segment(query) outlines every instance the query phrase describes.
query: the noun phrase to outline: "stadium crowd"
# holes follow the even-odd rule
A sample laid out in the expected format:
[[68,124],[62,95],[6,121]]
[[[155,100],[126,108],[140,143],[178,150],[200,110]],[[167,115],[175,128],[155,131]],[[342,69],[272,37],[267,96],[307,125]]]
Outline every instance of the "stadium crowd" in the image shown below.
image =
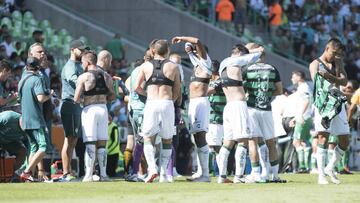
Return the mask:
[[[125,180],[136,182],[154,182],[159,176],[159,182],[173,182],[178,174],[191,175],[188,180],[194,182],[211,182],[210,174],[217,176],[217,183],[240,183],[287,182],[279,177],[278,172],[319,173],[318,184],[328,184],[325,174],[336,184],[341,183],[334,172],[351,173],[348,166],[349,154],[349,139],[351,130],[358,130],[360,98],[357,81],[348,80],[343,61],[349,46],[334,36],[328,36],[322,50],[308,57],[314,60],[310,65],[311,83],[302,71],[294,71],[291,76],[293,89],[283,88],[279,72],[274,66],[265,63],[264,58],[266,51],[259,43],[235,44],[228,58],[215,60],[210,58],[207,48],[197,37],[176,36],[171,40],[172,44],[184,43],[185,50],[194,67],[190,85],[185,87],[180,54],[171,53],[169,41],[156,39],[151,42],[143,57],[135,62],[134,69],[128,71],[125,51],[118,34],[98,54],[79,38],[68,43],[69,59],[63,67],[56,67],[52,56],[44,44],[43,30],[34,30],[25,47],[21,41],[12,41],[11,33],[3,24],[1,31],[3,41],[0,45],[1,56],[0,69],[0,147],[16,157],[14,168],[21,181],[69,182],[83,176],[82,181],[110,181],[110,177],[118,176],[123,154]],[[62,170],[60,176],[50,179],[43,161],[44,157],[55,152],[51,142],[53,124],[62,124],[64,131],[64,144],[61,152]],[[70,164],[75,150],[80,162],[78,174]],[[228,175],[235,175],[232,181],[228,179]]]

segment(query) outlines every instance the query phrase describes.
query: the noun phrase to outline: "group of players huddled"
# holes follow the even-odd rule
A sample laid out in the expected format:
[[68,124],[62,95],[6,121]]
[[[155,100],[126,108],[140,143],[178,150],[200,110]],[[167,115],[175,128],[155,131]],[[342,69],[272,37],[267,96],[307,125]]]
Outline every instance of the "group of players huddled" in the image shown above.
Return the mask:
[[[279,168],[275,119],[272,110],[273,97],[284,94],[279,71],[272,65],[265,63],[265,48],[257,43],[237,44],[229,51],[230,56],[221,61],[211,60],[206,47],[196,37],[177,36],[170,40],[172,44],[185,43],[185,50],[193,66],[193,73],[190,80],[188,112],[189,130],[193,136],[196,147],[198,163],[197,171],[186,180],[194,182],[210,182],[209,165],[209,154],[213,152],[219,170],[218,183],[244,183],[287,182],[278,176]],[[143,59],[137,65],[121,89],[126,95],[128,106],[129,133],[127,146],[124,153],[125,163],[129,156],[133,157],[132,174],[127,174],[128,179],[137,180],[142,154],[147,164],[146,176],[143,181],[147,183],[154,182],[159,176],[159,182],[173,182],[173,136],[176,132],[176,127],[182,121],[181,116],[183,76],[179,55],[175,54],[170,55],[170,43],[162,38],[151,41]],[[107,156],[106,147],[108,139],[108,104],[114,100],[118,82],[121,78],[111,76],[105,71],[110,67],[112,56],[108,51],[104,50],[97,54],[91,50],[80,40],[74,40],[71,44],[70,58],[62,70],[62,98],[61,117],[65,134],[64,144],[61,154],[64,174],[56,181],[70,181],[76,178],[72,173],[70,162],[78,137],[82,136],[86,148],[84,157],[85,171],[84,182],[94,181],[93,177],[94,163],[98,160],[100,181],[109,181],[107,173]],[[313,152],[317,162],[319,177],[318,184],[329,184],[325,176],[330,176],[332,183],[339,184],[334,168],[348,148],[350,130],[343,97],[338,88],[347,84],[346,74],[342,64],[342,55],[344,47],[338,39],[330,39],[322,55],[310,64],[310,72],[315,88],[310,87],[305,81],[305,74],[300,71],[293,71],[292,82],[297,85],[297,99],[293,103],[295,112],[288,124],[295,127],[293,141],[300,164],[304,162],[304,141],[309,134],[313,122],[315,129],[315,135],[318,143]],[[18,89],[18,96],[21,107],[21,114],[11,111],[0,112],[0,147],[17,156],[15,169],[19,168],[24,161],[27,153],[22,141],[24,137],[28,138],[29,153],[27,166],[20,176],[22,181],[35,181],[33,175],[37,166],[38,176],[47,179],[43,173],[44,169],[42,161],[49,143],[48,134],[49,127],[45,115],[46,103],[53,93],[50,89],[47,76],[40,69],[46,61],[45,50],[41,44],[35,43],[29,49],[29,56]],[[233,147],[235,152],[235,173],[232,181],[228,179],[228,158]],[[330,134],[338,137],[338,144],[334,146],[332,155],[328,159],[326,167],[326,148]],[[6,62],[2,61],[0,65],[0,79],[7,71]],[[245,175],[247,157],[251,158],[251,174]],[[312,116],[312,106],[316,113]]]

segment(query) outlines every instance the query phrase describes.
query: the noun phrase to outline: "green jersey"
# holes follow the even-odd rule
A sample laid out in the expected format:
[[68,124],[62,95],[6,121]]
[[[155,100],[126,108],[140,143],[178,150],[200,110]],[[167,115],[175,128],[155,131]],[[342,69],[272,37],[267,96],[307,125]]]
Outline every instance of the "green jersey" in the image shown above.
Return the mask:
[[226,98],[224,93],[222,89],[221,80],[219,79],[217,80],[212,81],[209,83],[209,87],[211,87],[215,89],[216,91],[216,93],[210,96],[209,95],[210,109],[210,123],[217,124],[223,124],[223,111],[226,104]]
[[137,67],[132,71],[130,78],[130,100],[129,102],[131,110],[141,113],[142,113],[145,106],[146,101],[146,97],[137,93],[135,90],[135,86],[140,67]]
[[69,59],[63,68],[61,73],[62,83],[62,99],[64,100],[66,99],[73,100],[73,99],[75,92],[77,80],[79,75],[81,75],[83,73],[83,69],[81,64],[80,62]]
[[247,103],[248,106],[262,110],[271,111],[271,100],[274,92],[276,88],[275,83],[280,82],[280,77],[279,73],[277,69],[271,65],[263,63],[256,63],[244,69],[243,73],[244,85],[245,90],[248,94]]
[[124,53],[122,51],[122,47],[123,47],[121,39],[114,38],[105,45],[105,49],[109,51],[114,59],[122,59],[124,57]]
[[[44,95],[46,94],[44,81],[39,74],[37,74],[30,72],[26,72],[26,73],[19,83],[19,88],[23,87],[20,92],[20,88],[19,90],[19,95],[22,107],[21,109],[22,113],[22,129],[40,129],[41,127],[45,127],[45,121],[43,115],[43,110],[42,103],[38,102],[37,95]],[[27,79],[24,83],[24,79],[28,77],[28,75],[32,75]]]
[[5,111],[0,113],[0,144],[7,144],[13,142],[20,141],[25,135],[25,133],[21,128],[19,124],[19,119],[20,121],[21,114],[17,113],[13,111]]

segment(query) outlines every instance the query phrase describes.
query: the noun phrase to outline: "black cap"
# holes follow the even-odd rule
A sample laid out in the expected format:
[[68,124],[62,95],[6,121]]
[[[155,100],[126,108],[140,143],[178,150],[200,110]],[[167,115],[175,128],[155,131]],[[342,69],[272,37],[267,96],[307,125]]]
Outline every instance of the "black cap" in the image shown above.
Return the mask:
[[28,57],[26,61],[26,65],[27,67],[31,67],[33,69],[39,69],[40,65],[40,63],[39,59],[38,59],[34,57]]
[[89,49],[90,48],[86,45],[85,44],[85,43],[78,39],[77,40],[73,40],[70,44],[70,48],[73,49],[77,48],[81,50]]

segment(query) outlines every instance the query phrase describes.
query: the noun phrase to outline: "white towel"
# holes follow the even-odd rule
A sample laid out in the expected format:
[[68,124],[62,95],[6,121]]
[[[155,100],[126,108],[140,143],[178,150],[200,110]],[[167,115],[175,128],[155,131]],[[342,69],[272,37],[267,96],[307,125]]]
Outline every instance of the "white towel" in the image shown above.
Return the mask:
[[242,66],[249,65],[256,63],[260,58],[261,54],[261,52],[256,52],[258,53],[245,54],[247,55],[239,56],[235,56],[229,57],[223,60],[220,65],[219,72],[220,75],[226,67],[233,67],[235,66],[241,68]]
[[[189,52],[188,54],[191,62],[194,66],[194,67],[198,66],[203,69],[203,70],[207,72],[208,75],[211,75],[212,73],[212,65],[210,57],[206,53],[206,60],[202,58],[198,58],[193,52]],[[185,43],[185,47],[192,47],[194,50],[194,46],[190,43]]]

